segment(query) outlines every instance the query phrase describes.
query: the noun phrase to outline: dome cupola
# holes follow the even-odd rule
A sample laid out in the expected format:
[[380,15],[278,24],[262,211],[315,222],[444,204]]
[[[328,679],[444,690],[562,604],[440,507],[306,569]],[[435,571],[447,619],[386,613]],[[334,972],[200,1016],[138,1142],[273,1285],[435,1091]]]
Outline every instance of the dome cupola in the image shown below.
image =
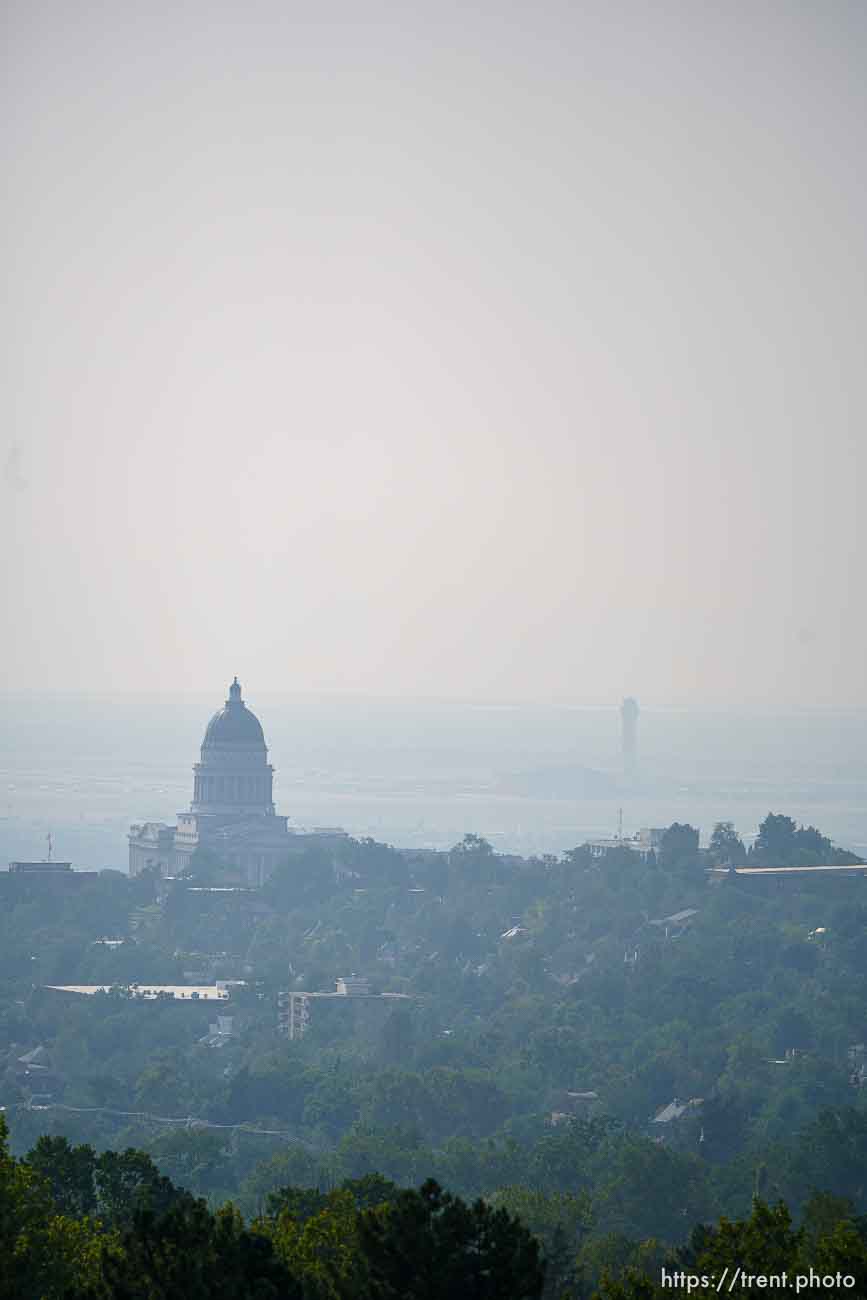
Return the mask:
[[236,676],[231,685],[223,708],[213,715],[207,726],[201,748],[201,762],[195,766],[195,782],[191,813],[224,816],[274,816],[272,785],[273,770],[267,760],[267,750],[262,727],[257,717],[247,707],[242,698],[241,686]]
[[247,707],[241,696],[241,686],[236,676],[229,688],[229,695],[222,709],[215,713],[208,724],[201,749],[205,750],[226,745],[251,745],[261,749],[265,747],[264,733],[258,719]]

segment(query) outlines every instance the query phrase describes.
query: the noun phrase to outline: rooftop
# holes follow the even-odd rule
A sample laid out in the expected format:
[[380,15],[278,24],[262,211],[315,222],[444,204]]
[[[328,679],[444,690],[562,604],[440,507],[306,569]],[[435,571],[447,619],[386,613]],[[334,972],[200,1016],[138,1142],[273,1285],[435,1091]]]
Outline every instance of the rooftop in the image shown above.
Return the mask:
[[239,745],[264,749],[265,744],[263,731],[258,719],[247,707],[241,697],[241,687],[236,676],[229,689],[229,695],[223,708],[213,715],[207,726],[202,746],[203,750]]
[[857,863],[853,864],[805,866],[763,867],[718,867],[709,869],[708,874],[725,876],[733,874],[742,877],[747,877],[773,875],[800,875],[810,873],[862,874],[867,872],[867,863]]
[[85,995],[93,995],[101,992],[108,993],[118,989],[133,998],[144,1000],[155,1000],[160,996],[167,996],[177,1000],[200,1001],[229,1001],[229,993],[225,988],[217,985],[143,985],[135,983],[128,985],[69,985],[65,986],[49,985],[44,987],[55,990]]

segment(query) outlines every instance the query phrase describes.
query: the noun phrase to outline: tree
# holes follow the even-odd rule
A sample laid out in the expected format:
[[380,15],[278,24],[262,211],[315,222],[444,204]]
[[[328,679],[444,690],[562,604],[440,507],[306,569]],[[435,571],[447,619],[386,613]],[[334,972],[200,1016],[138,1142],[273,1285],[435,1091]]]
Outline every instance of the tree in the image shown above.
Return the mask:
[[28,1300],[31,1296],[45,1300],[58,1300],[72,1293],[80,1292],[96,1280],[101,1260],[115,1245],[114,1235],[99,1232],[99,1225],[87,1217],[76,1219],[56,1214],[48,1181],[25,1161],[19,1161],[9,1155],[7,1147],[8,1132],[4,1116],[0,1113],[0,1299],[5,1300]]
[[489,881],[496,875],[496,858],[492,845],[485,839],[473,833],[467,833],[460,842],[451,849],[449,856],[450,877],[460,886],[464,887]]
[[398,1005],[389,1015],[384,1024],[380,1036],[380,1057],[385,1063],[396,1064],[404,1063],[411,1057],[414,1034],[413,1020],[410,1012],[406,1006]]
[[589,843],[584,844],[565,851],[563,855],[563,861],[571,867],[581,868],[585,869],[591,867],[594,863],[594,859],[591,847]]
[[665,1260],[666,1253],[662,1244],[652,1238],[639,1243],[618,1233],[610,1233],[587,1242],[579,1253],[575,1269],[580,1289],[578,1293],[582,1298],[592,1294],[594,1300],[656,1300],[667,1293],[659,1287],[660,1269]]
[[371,1300],[505,1300],[539,1300],[545,1273],[539,1259],[539,1246],[527,1229],[504,1209],[495,1210],[480,1200],[471,1206],[445,1192],[431,1179],[418,1190],[404,1190],[385,1206],[362,1213],[358,1219],[359,1246],[369,1271],[368,1293]]
[[797,1006],[783,1006],[774,1018],[773,1027],[773,1051],[782,1056],[791,1049],[806,1049],[812,1046],[814,1035],[813,1027],[810,1021]]
[[399,1189],[394,1182],[377,1173],[372,1173],[359,1178],[344,1180],[340,1187],[352,1196],[353,1202],[358,1210],[370,1209],[387,1203],[393,1200]]
[[232,1170],[230,1160],[226,1151],[226,1136],[200,1128],[173,1128],[152,1143],[151,1152],[160,1168],[168,1164],[173,1177],[182,1181],[199,1195],[209,1195],[224,1188],[231,1183]]
[[527,1227],[540,1242],[545,1265],[545,1283],[542,1300],[558,1300],[571,1280],[576,1253],[591,1229],[593,1218],[590,1196],[585,1192],[577,1194],[558,1192],[548,1194],[521,1185],[501,1187],[494,1195],[486,1199],[493,1208],[503,1208]]
[[827,865],[832,863],[833,857],[833,846],[831,841],[812,826],[799,828],[795,834],[794,839],[795,859],[797,864],[808,865]]
[[701,1123],[704,1140],[702,1147],[702,1158],[715,1162],[727,1160],[741,1148],[749,1124],[749,1110],[739,1095],[731,1093],[726,1096],[714,1095],[705,1100],[701,1113]]
[[7,1147],[8,1132],[4,1115],[0,1114],[0,1262],[3,1298],[30,1293],[42,1267],[39,1237],[51,1212],[50,1190],[44,1180],[26,1165],[9,1155]]
[[659,1238],[669,1241],[676,1241],[690,1221],[704,1217],[709,1207],[710,1196],[705,1167],[695,1156],[683,1154],[644,1138],[627,1138],[612,1154],[605,1168],[594,1204],[602,1228],[643,1238]]
[[826,1192],[814,1192],[804,1208],[802,1222],[806,1241],[815,1247],[823,1237],[832,1234],[838,1223],[843,1221],[856,1222],[855,1208],[851,1200]]
[[788,865],[793,857],[796,846],[796,824],[794,820],[785,815],[769,813],[759,827],[758,835],[754,847],[754,853],[765,865]]
[[178,1097],[182,1090],[183,1082],[179,1069],[179,1063],[172,1052],[162,1052],[153,1056],[136,1081],[135,1102],[144,1110],[152,1110],[170,1114],[176,1113]]
[[673,823],[664,832],[660,846],[659,860],[662,867],[669,869],[685,865],[697,857],[699,846],[699,831],[688,824]]
[[338,1300],[344,1296],[367,1295],[361,1284],[364,1273],[363,1261],[358,1250],[356,1227],[357,1215],[354,1201],[349,1191],[337,1190],[326,1195],[316,1194],[319,1203],[311,1214],[312,1204],[299,1204],[304,1217],[294,1214],[291,1208],[284,1209],[276,1220],[258,1220],[254,1227],[272,1242],[277,1257],[290,1273],[301,1280],[305,1297],[311,1300]]
[[174,1205],[188,1198],[188,1194],[162,1175],[148,1154],[139,1150],[129,1148],[121,1153],[106,1150],[97,1160],[94,1168],[98,1215],[111,1225],[128,1226],[138,1213],[145,1211],[158,1215],[166,1213]]
[[478,857],[487,858],[493,856],[493,847],[487,840],[474,833],[466,833],[461,841],[452,848],[451,853],[459,859],[463,858]]
[[409,869],[405,856],[397,849],[368,837],[357,839],[349,838],[341,841],[336,852],[340,865],[351,869],[359,873],[367,885],[397,886],[406,887],[409,882]]
[[45,1179],[50,1190],[52,1199],[59,1213],[77,1218],[95,1213],[97,1206],[95,1175],[97,1156],[90,1145],[71,1146],[65,1137],[42,1136],[27,1156],[27,1162],[34,1171]]
[[328,1201],[328,1194],[315,1187],[303,1187],[285,1186],[267,1196],[267,1218],[276,1219],[285,1214],[298,1224],[302,1224],[326,1208]]
[[[765,1275],[793,1272],[803,1235],[801,1231],[794,1229],[790,1213],[783,1202],[772,1208],[760,1200],[755,1200],[750,1218],[734,1222],[722,1217],[717,1227],[707,1234],[704,1247],[697,1256],[696,1267],[700,1273],[719,1277],[727,1266],[739,1265],[746,1275]],[[742,1285],[739,1294],[743,1296],[759,1296],[765,1293]]]
[[709,849],[710,856],[713,862],[718,865],[740,865],[746,860],[746,850],[743,842],[736,832],[734,824],[730,821],[716,823],[710,840]]
[[119,1252],[103,1256],[99,1284],[82,1293],[82,1300],[223,1300],[302,1300],[302,1284],[279,1258],[270,1239],[264,1234],[246,1229],[237,1210],[229,1204],[212,1215],[203,1201],[186,1196],[162,1216],[149,1210],[137,1212],[121,1236]]
[[[275,1217],[285,1207],[283,1197],[296,1195],[299,1187],[309,1189],[323,1179],[323,1173],[315,1157],[302,1146],[290,1146],[273,1155],[270,1159],[259,1162],[241,1183],[239,1200],[243,1209],[251,1215],[261,1215],[264,1206],[268,1206],[267,1213]],[[272,1205],[271,1196],[276,1197]]]
[[825,1108],[800,1136],[797,1146],[789,1152],[784,1175],[785,1190],[793,1204],[798,1205],[815,1190],[832,1191],[837,1195],[849,1198],[860,1214],[867,1212],[867,1112],[850,1108]]
[[[784,1202],[771,1206],[756,1198],[747,1217],[732,1221],[724,1217],[715,1225],[697,1225],[687,1246],[652,1262],[636,1258],[636,1248],[622,1251],[615,1265],[617,1277],[609,1267],[593,1300],[663,1300],[673,1294],[689,1294],[697,1300],[709,1300],[736,1287],[736,1295],[756,1300],[767,1295],[770,1279],[788,1278],[786,1293],[822,1294],[832,1300],[844,1300],[845,1296],[867,1294],[867,1247],[864,1236],[844,1205],[824,1204],[818,1208],[818,1233],[794,1228],[790,1212]],[[674,1274],[689,1275],[691,1283],[673,1289]],[[817,1285],[809,1280],[811,1271],[823,1280]],[[836,1284],[825,1279],[840,1276]],[[661,1267],[669,1277],[661,1278]]]
[[201,885],[211,885],[219,883],[226,875],[232,874],[234,869],[229,866],[210,848],[200,845],[194,851],[184,874],[185,879]]
[[278,866],[262,887],[262,899],[281,913],[289,913],[301,905],[320,904],[334,893],[337,887],[335,872],[334,854],[330,848],[324,845],[313,844],[291,854],[287,861]]

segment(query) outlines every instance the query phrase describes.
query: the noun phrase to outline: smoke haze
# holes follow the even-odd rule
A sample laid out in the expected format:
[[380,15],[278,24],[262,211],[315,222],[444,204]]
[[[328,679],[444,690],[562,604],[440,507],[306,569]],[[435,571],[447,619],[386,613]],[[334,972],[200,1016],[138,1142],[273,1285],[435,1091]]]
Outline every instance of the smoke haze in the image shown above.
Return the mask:
[[865,470],[865,82],[867,11],[862,4],[572,4],[192,3],[183,5],[7,3],[4,139],[9,260],[0,489],[4,679],[27,689],[222,691],[235,671],[254,692],[324,688],[405,694],[617,700],[624,694],[677,704],[867,705],[864,523],[857,501]]

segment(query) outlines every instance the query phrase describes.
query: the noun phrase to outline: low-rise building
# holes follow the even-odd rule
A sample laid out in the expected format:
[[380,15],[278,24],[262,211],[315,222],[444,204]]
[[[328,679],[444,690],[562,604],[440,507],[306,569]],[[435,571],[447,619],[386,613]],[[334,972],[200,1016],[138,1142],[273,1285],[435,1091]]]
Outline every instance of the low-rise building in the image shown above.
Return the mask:
[[164,998],[186,1002],[226,1002],[231,997],[228,988],[217,985],[145,985],[134,983],[127,985],[46,985],[45,988],[60,992],[89,996],[101,993],[121,992],[132,999],[148,1001]]
[[631,836],[620,835],[589,840],[586,845],[593,858],[603,858],[614,852],[628,851],[645,860],[659,851],[665,832],[665,828],[642,828]]
[[235,1036],[234,1017],[230,1015],[218,1015],[216,1021],[210,1024],[208,1033],[199,1039],[201,1045],[219,1048],[224,1046]]
[[549,1099],[549,1122],[554,1127],[569,1123],[578,1118],[589,1116],[598,1110],[599,1094],[595,1091],[556,1090]]
[[662,930],[667,938],[676,938],[680,936],[699,913],[699,909],[687,908],[665,917],[649,921],[650,925]]
[[[690,1133],[695,1138],[695,1129],[689,1121],[699,1119],[704,1103],[704,1098],[693,1098],[685,1101],[676,1097],[655,1114],[649,1124],[650,1135],[658,1143],[680,1144],[688,1140]],[[698,1142],[703,1141],[703,1133],[698,1136]]]
[[355,975],[340,977],[335,981],[334,992],[295,990],[283,991],[278,994],[278,1032],[285,1034],[292,1040],[302,1037],[309,1027],[311,1016],[311,1003],[318,1001],[349,1000],[367,1005],[374,1004],[387,1005],[390,1001],[411,1001],[413,995],[400,993],[371,993],[366,978]]
[[8,867],[8,876],[19,883],[31,883],[44,887],[76,887],[98,879],[99,871],[75,871],[71,863],[66,861],[11,861]]

